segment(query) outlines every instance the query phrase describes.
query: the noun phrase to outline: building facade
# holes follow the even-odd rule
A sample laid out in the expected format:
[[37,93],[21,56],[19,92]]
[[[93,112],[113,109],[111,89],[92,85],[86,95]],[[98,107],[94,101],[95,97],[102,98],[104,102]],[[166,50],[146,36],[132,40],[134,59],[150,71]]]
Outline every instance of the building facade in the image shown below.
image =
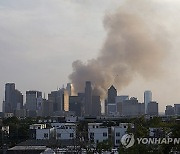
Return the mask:
[[152,100],[152,92],[150,91],[145,91],[144,94],[144,98],[145,110],[145,114],[147,114],[147,110],[148,102],[149,104]]
[[5,101],[3,103],[3,112],[6,113],[12,113],[17,109],[19,110],[23,108],[23,96],[21,92],[19,90],[15,89],[15,83],[6,83],[5,88]]

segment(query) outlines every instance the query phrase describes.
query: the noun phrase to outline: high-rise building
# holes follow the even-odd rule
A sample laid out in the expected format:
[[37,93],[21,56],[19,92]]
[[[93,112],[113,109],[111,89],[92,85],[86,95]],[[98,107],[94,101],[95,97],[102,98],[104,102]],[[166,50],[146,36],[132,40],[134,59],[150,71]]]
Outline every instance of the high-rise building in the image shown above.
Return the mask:
[[69,111],[69,94],[67,90],[64,90],[63,95],[63,110],[65,111]]
[[80,96],[70,96],[69,99],[69,111],[73,111],[74,112],[76,116],[81,116],[82,114],[82,104]]
[[112,115],[116,114],[117,111],[117,107],[116,100],[115,100],[117,96],[117,91],[113,85],[108,89],[108,93],[107,106],[107,110],[108,114],[107,112],[108,115]]
[[166,106],[165,115],[170,116],[171,116],[175,114],[174,111],[174,107],[170,105],[168,105]]
[[67,90],[68,91],[68,95],[71,96],[72,94],[72,84],[71,83],[67,83],[66,91]]
[[26,91],[26,109],[28,110],[30,118],[32,115],[33,117],[36,116],[38,108],[39,108],[38,100],[41,98],[42,98],[42,92],[36,91]]
[[53,112],[64,111],[69,111],[69,95],[67,90],[63,88],[56,91],[52,91],[49,95],[48,93],[48,102],[51,102],[53,105]]
[[85,105],[84,103],[85,109],[85,115],[92,115],[92,91],[91,82],[90,81],[86,81],[85,92]]
[[60,91],[53,91],[49,94],[48,95],[48,101],[52,103],[53,105],[53,112],[59,111],[63,110],[62,109],[61,101],[62,103],[61,99],[61,95]]
[[122,102],[126,100],[129,100],[129,96],[127,95],[123,95],[115,97],[115,101],[117,105],[118,102]]
[[147,114],[152,116],[155,115],[153,116],[158,116],[158,103],[154,101],[152,101],[148,103],[147,110]]
[[100,116],[101,114],[101,105],[100,96],[92,96],[92,108],[93,112],[92,115],[95,116]]
[[175,115],[180,115],[180,104],[174,104],[174,109]]
[[15,88],[15,83],[6,83],[5,88],[5,101],[3,103],[3,112],[7,113],[9,112],[13,112],[17,109],[22,109],[23,105],[23,96],[21,92],[16,89]]
[[117,92],[116,88],[112,85],[108,90],[108,104],[115,104],[115,99],[117,96]]
[[53,103],[45,99],[43,99],[42,106],[42,116],[47,117],[48,116],[52,116],[53,114]]
[[133,98],[131,98],[128,100],[124,100],[123,102],[119,102],[118,105],[118,109],[119,109],[118,111],[119,115],[124,116],[133,116],[144,115],[144,103],[139,103],[137,98],[131,97]]
[[145,114],[147,114],[147,110],[148,102],[149,104],[152,100],[152,92],[150,91],[146,91],[144,92],[144,96],[145,110]]
[[129,96],[127,95],[120,95],[122,96],[117,96],[115,99],[115,100],[117,107],[117,112],[121,111],[122,110],[121,107],[122,102],[127,101],[125,100],[129,100]]

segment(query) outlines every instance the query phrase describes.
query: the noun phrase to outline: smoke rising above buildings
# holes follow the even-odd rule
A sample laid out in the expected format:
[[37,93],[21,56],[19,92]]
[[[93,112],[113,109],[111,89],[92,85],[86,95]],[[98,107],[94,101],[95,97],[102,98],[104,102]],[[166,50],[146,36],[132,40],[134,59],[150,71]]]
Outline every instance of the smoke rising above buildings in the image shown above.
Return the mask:
[[[134,1],[130,0],[125,2],[115,13],[106,15],[104,19],[104,26],[107,32],[107,36],[100,52],[99,53],[97,58],[84,62],[80,60],[74,61],[72,65],[73,71],[69,78],[73,84],[75,91],[83,91],[85,81],[91,81],[94,87],[94,92],[104,97],[107,92],[107,90],[113,83],[119,91],[120,90],[130,84],[136,75],[139,75],[146,79],[152,79],[156,77],[162,73],[161,63],[168,51],[168,43],[166,37],[165,28],[164,30],[162,25],[161,28],[154,24],[156,22],[151,22],[151,19],[158,18],[154,12],[148,13],[153,10],[153,4],[148,3],[141,0]],[[145,6],[147,8],[140,8]],[[159,24],[161,21],[159,18]]]

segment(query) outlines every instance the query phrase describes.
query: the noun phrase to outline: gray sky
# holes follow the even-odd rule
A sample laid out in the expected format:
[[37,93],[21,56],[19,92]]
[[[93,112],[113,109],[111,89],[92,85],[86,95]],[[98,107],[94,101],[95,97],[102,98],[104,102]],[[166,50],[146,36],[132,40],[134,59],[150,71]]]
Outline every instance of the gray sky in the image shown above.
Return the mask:
[[[4,86],[6,82],[16,82],[16,88],[25,94],[25,90],[40,90],[47,93],[67,83],[69,74],[72,72],[72,62],[79,59],[85,62],[89,59],[96,58],[100,50],[107,35],[103,25],[104,16],[113,13],[121,5],[122,1],[118,0],[100,0],[96,1],[88,0],[4,0],[0,0],[0,84],[0,100],[3,100],[4,94]],[[153,11],[158,12],[158,16],[152,22],[159,26],[163,25],[166,27],[167,37],[170,42],[170,49],[169,53],[162,63],[164,70],[161,76],[152,80],[146,80],[136,74],[132,83],[121,91],[119,91],[119,94],[128,94],[137,97],[141,101],[143,101],[143,94],[144,90],[151,90],[153,94],[153,99],[159,101],[160,111],[164,111],[165,105],[168,104],[180,103],[180,74],[179,70],[180,62],[180,56],[179,47],[180,41],[178,37],[180,24],[179,22],[180,12],[179,13],[180,7],[178,0],[153,0],[155,10],[151,10],[153,15]],[[145,7],[139,3],[142,8],[142,14]],[[142,0],[136,0],[140,2]]]

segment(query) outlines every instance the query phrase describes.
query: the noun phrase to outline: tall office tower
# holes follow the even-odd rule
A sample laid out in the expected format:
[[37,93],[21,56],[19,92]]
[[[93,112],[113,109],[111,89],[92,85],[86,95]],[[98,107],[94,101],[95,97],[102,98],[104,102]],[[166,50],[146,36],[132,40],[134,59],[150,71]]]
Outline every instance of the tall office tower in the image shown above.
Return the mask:
[[75,112],[76,117],[77,116],[81,116],[81,106],[82,108],[81,98],[78,96],[70,96],[69,99],[69,111],[71,111]]
[[147,110],[147,114],[153,116],[153,115],[158,116],[158,103],[154,101],[152,101],[148,103]]
[[92,115],[95,116],[100,116],[101,114],[101,107],[100,96],[92,96],[92,108],[93,112]]
[[23,106],[23,96],[21,92],[16,89],[15,88],[15,83],[6,83],[5,88],[5,100],[3,104],[4,108],[4,112],[8,113],[9,112],[15,112],[13,111],[20,108],[20,110]]
[[[38,103],[37,105],[38,98],[42,98],[42,92],[36,91],[26,91],[26,109],[30,111],[29,112],[35,112],[33,113],[32,114],[33,114],[33,116],[38,109]],[[31,113],[30,114],[31,115]]]
[[60,111],[62,110],[62,106],[61,103],[62,105],[61,96],[61,92],[59,91],[53,91],[49,94],[48,95],[48,101],[52,103],[53,105],[53,112]]
[[48,102],[51,102],[53,105],[53,110],[54,112],[61,111],[69,111],[69,95],[67,90],[63,88],[61,89],[60,89],[57,91],[53,91],[49,94],[48,95]]
[[174,111],[175,115],[180,115],[180,104],[174,104]]
[[119,115],[124,116],[131,116],[144,115],[144,103],[139,103],[137,98],[131,97],[133,98],[131,98],[128,100],[124,100],[123,102],[119,102],[118,105],[119,106],[118,109],[119,107],[118,113],[119,111]]
[[53,114],[53,103],[45,99],[43,99],[42,106],[42,116],[47,117],[48,116],[52,116]]
[[117,91],[113,85],[108,89],[108,104],[115,104],[115,99],[117,96]]
[[174,107],[170,105],[168,105],[166,106],[165,115],[170,116],[174,115]]
[[67,90],[64,90],[63,95],[63,101],[62,99],[63,103],[63,110],[65,111],[69,111],[69,94]]
[[113,85],[108,89],[108,94],[107,107],[107,111],[109,115],[113,115],[116,114],[117,110],[117,107],[116,100],[115,100],[117,96],[117,91]]
[[144,96],[145,110],[145,114],[147,114],[147,110],[148,102],[149,104],[152,100],[152,92],[150,91],[146,91],[144,92]]
[[43,111],[43,98],[42,97],[38,97],[37,100],[37,116],[42,116],[43,114],[42,115]]
[[117,96],[115,99],[117,107],[117,111],[119,114],[122,109],[121,108],[122,101],[123,102],[127,100],[129,100],[129,96],[127,95],[120,95],[122,96]]
[[66,91],[67,90],[68,91],[68,95],[71,96],[72,94],[72,84],[71,83],[67,83]]
[[22,94],[19,90],[15,90],[15,97],[16,101],[15,99],[16,103],[14,105],[13,110],[16,109],[18,109],[19,110],[23,108],[23,95]]
[[86,81],[85,92],[85,105],[84,103],[85,107],[85,115],[92,115],[92,91],[91,82],[90,81]]

